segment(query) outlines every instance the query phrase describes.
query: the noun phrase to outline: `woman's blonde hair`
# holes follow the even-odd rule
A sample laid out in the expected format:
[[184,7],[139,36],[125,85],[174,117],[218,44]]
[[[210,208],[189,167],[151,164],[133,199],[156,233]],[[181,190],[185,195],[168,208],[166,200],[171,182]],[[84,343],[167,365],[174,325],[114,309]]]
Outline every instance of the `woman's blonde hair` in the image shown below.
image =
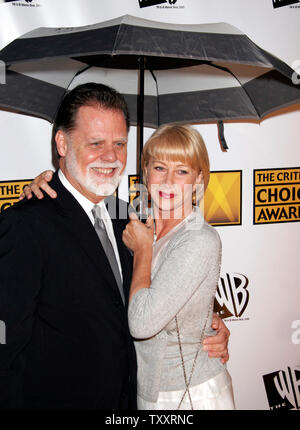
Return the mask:
[[199,175],[201,171],[202,173],[204,185],[204,191],[207,187],[209,182],[210,173],[210,169],[208,153],[202,137],[198,131],[190,126],[177,124],[167,124],[159,127],[147,141],[143,149],[141,161],[141,165],[144,178],[146,177],[146,173],[145,169],[149,162],[150,158],[173,161],[180,161],[192,167]]

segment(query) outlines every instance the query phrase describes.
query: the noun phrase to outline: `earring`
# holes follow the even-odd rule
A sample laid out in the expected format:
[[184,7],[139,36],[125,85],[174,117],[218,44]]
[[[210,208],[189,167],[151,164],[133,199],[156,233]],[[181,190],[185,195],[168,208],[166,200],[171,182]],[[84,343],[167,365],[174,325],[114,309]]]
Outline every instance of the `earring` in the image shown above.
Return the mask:
[[197,206],[196,191],[194,191],[192,195],[192,204],[193,206]]

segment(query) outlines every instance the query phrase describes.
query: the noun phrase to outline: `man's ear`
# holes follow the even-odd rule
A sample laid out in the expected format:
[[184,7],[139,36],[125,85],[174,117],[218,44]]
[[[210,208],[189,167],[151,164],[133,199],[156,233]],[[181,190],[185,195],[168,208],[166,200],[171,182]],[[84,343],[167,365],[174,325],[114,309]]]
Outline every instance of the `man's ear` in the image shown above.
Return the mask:
[[58,154],[62,157],[65,157],[67,152],[67,139],[66,132],[65,134],[62,130],[58,130],[55,136],[55,140]]

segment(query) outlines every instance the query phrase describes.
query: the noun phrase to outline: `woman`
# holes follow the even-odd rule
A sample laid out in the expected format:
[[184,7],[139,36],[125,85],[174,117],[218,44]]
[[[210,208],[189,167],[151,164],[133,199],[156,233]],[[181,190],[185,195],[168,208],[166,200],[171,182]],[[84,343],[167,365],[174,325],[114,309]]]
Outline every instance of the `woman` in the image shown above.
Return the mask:
[[221,260],[221,244],[217,231],[205,222],[198,208],[193,207],[191,203],[197,187],[202,183],[207,187],[209,180],[209,160],[205,145],[199,133],[191,127],[173,124],[160,127],[151,137],[143,149],[142,164],[145,181],[152,200],[155,224],[150,216],[145,226],[135,216],[131,216],[131,220],[123,234],[123,241],[134,253],[134,267],[130,293],[128,314],[130,331],[133,337],[137,339],[135,343],[138,361],[138,409],[234,409],[231,378],[224,365],[217,359],[209,359],[207,353],[201,349],[203,337],[211,333],[212,308],[218,280]]
[[[145,226],[132,215],[132,219],[123,234],[124,243],[134,252],[134,267],[130,293],[129,322],[132,334],[136,339],[135,343],[138,360],[138,409],[234,409],[231,383],[231,379],[224,365],[228,358],[208,358],[209,354],[202,349],[203,336],[212,336],[215,332],[211,329],[212,307],[219,274],[220,258],[220,241],[217,232],[205,222],[198,210],[192,207],[192,198],[196,193],[196,188],[203,183],[206,189],[209,179],[209,161],[205,146],[199,133],[194,129],[187,126],[167,125],[158,129],[152,136],[144,147],[142,161],[145,180],[152,199],[155,223],[150,216]],[[53,175],[48,171],[40,175],[25,191],[26,197],[31,198],[31,189],[40,199],[42,195],[40,187],[54,198],[56,194],[47,184]]]

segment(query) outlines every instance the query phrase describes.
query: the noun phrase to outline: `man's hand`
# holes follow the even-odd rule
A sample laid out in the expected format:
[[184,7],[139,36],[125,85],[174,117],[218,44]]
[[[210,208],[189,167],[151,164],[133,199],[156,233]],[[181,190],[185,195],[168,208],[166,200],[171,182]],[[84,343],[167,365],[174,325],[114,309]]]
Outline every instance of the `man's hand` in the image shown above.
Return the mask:
[[34,193],[38,199],[42,199],[44,197],[42,191],[40,190],[44,190],[50,197],[54,198],[58,197],[57,196],[56,192],[47,184],[52,180],[53,174],[52,170],[48,170],[43,172],[39,175],[29,184],[24,187],[23,193],[19,196],[19,200],[21,200],[25,198],[30,199],[31,199]]
[[212,321],[212,328],[218,333],[214,336],[210,336],[205,338],[203,342],[203,350],[207,351],[209,357],[220,357],[223,364],[227,362],[229,358],[228,348],[228,344],[230,332],[218,314],[214,313]]

